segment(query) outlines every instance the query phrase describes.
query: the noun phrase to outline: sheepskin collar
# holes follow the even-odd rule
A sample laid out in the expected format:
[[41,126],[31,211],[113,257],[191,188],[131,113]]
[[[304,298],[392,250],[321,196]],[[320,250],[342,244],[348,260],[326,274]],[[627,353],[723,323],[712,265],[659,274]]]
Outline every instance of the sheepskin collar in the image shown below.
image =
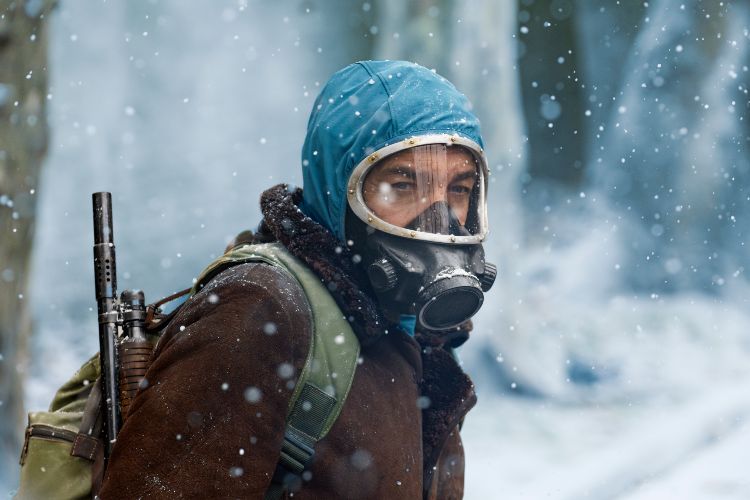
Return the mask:
[[389,330],[394,330],[396,326],[385,319],[374,300],[367,294],[356,280],[352,253],[348,247],[340,242],[325,228],[307,216],[297,207],[302,198],[302,192],[299,188],[291,192],[283,183],[265,191],[261,197],[261,209],[264,217],[259,233],[269,233],[314,272],[328,288],[337,304],[345,314],[363,347],[369,346]]
[[[341,243],[332,233],[303,213],[298,207],[303,195],[300,189],[290,191],[286,185],[280,184],[265,191],[261,197],[261,209],[264,218],[251,241],[260,242],[278,240],[295,256],[302,261],[326,284],[337,304],[347,317],[363,348],[375,342],[384,334],[399,327],[385,318],[356,268],[349,248]],[[419,392],[430,401],[429,407],[423,410],[422,428],[423,444],[424,486],[427,493],[441,451],[448,437],[476,402],[473,383],[458,365],[448,350],[464,342],[468,337],[471,326],[470,321],[459,327],[443,332],[418,331],[415,337],[420,352],[421,366],[415,367],[421,375]]]

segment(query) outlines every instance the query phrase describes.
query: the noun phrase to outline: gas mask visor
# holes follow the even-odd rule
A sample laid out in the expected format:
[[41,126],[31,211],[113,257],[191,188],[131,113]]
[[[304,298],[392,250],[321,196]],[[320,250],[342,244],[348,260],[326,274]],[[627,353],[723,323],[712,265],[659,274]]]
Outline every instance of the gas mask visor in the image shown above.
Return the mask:
[[353,212],[368,225],[386,233],[407,238],[450,244],[477,244],[483,241],[487,233],[486,197],[487,167],[482,149],[472,141],[456,135],[432,134],[407,139],[383,148],[369,156],[355,168],[350,178],[348,189],[349,204]]
[[487,169],[484,155],[480,147],[472,141],[455,135],[434,134],[411,138],[385,147],[369,156],[354,169],[348,185],[348,200],[351,211],[367,229],[354,237],[359,223],[351,223],[353,243],[362,257],[370,282],[384,309],[415,316],[423,329],[442,330],[455,327],[473,316],[481,306],[484,292],[491,288],[497,269],[485,261],[481,244],[487,233],[486,199]]

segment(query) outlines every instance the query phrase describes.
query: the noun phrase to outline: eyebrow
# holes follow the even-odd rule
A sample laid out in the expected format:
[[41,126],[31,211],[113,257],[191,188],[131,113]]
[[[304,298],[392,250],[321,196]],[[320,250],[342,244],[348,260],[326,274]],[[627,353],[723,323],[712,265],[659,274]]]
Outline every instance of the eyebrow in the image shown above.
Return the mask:
[[393,165],[385,166],[380,174],[388,175],[392,174],[401,175],[413,180],[416,179],[416,173],[413,167],[404,165],[399,165]]
[[462,181],[466,179],[473,179],[477,177],[477,172],[474,170],[470,171],[467,171],[460,174],[459,174],[452,179],[451,178],[451,182],[455,182]]
[[[400,175],[408,178],[411,180],[415,180],[417,176],[416,171],[412,165],[394,164],[392,165],[384,166],[381,172],[381,175],[393,175],[391,174]],[[452,178],[449,182],[459,182],[468,179],[475,179],[477,176],[477,171],[473,169],[461,173]]]

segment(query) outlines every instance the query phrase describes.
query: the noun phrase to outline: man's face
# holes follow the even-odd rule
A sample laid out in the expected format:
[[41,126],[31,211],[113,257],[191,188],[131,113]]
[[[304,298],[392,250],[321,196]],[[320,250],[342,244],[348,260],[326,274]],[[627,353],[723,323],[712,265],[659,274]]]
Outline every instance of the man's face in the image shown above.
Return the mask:
[[399,227],[407,227],[417,221],[416,230],[446,234],[445,230],[448,226],[436,216],[425,216],[426,210],[447,205],[462,227],[466,224],[475,187],[479,181],[479,168],[473,155],[465,148],[458,146],[449,147],[441,144],[433,144],[414,147],[387,157],[374,166],[365,179],[363,187],[364,202],[374,214],[384,221]]

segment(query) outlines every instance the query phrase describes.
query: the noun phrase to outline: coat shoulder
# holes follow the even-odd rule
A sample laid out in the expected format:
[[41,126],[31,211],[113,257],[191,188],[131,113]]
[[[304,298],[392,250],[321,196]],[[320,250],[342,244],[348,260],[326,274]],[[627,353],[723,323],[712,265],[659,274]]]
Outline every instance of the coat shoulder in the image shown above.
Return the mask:
[[[175,343],[209,342],[226,341],[240,333],[241,342],[276,344],[283,338],[283,343],[308,344],[312,331],[312,315],[309,303],[301,286],[289,273],[278,267],[263,263],[244,263],[229,267],[212,278],[201,290],[188,300],[172,321],[160,342],[156,354]],[[200,327],[210,319],[212,323],[224,324],[227,328],[211,328],[210,332]],[[184,334],[186,330],[193,331],[197,329],[203,334],[198,339],[191,333]]]
[[[288,408],[297,379],[305,363],[311,340],[310,313],[306,298],[299,284],[284,271],[268,264],[238,264],[220,273],[188,301],[171,321],[159,343],[146,376],[148,383],[136,396],[121,430],[108,467],[101,494],[101,498],[174,498],[174,492],[212,491],[217,498],[261,498],[269,484],[278,460]],[[238,454],[238,450],[252,450],[247,453]]]

